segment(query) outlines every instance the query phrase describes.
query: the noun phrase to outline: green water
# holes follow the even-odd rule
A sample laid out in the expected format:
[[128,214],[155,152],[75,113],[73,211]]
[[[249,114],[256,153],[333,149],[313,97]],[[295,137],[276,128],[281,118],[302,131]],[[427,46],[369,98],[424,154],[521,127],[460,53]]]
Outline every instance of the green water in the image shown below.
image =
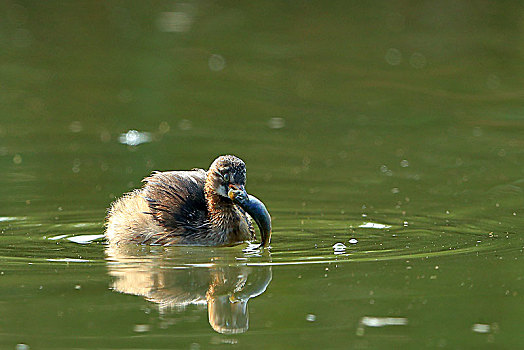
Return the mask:
[[[199,349],[216,348],[317,349],[322,348],[385,349],[389,348],[512,349],[524,347],[524,231],[524,25],[524,6],[519,2],[327,2],[132,2],[3,1],[0,10],[0,349]],[[247,245],[229,248],[145,247],[114,252],[100,238],[107,206],[122,193],[140,186],[140,180],[154,170],[206,168],[218,154],[241,156],[248,166],[247,190],[264,201],[273,217],[273,237],[270,253],[250,250]],[[122,143],[128,130],[139,130],[145,142],[133,147]]]

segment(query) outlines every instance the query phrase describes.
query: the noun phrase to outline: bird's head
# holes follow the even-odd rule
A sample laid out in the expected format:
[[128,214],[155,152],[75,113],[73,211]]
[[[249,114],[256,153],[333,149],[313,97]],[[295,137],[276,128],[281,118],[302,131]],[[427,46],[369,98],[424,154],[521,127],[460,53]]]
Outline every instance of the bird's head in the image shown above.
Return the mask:
[[246,179],[246,167],[244,162],[237,157],[230,155],[225,155],[217,158],[211,165],[207,174],[206,184],[207,190],[215,193],[224,198],[230,199],[228,193],[231,191],[240,192],[247,197],[247,193],[245,189]]
[[240,159],[234,156],[227,155],[218,157],[211,165],[207,173],[206,184],[206,194],[212,193],[217,195],[221,198],[229,200],[238,205],[254,219],[258,226],[261,234],[261,247],[268,246],[270,242],[272,226],[271,225],[271,218],[264,204],[257,198],[248,194],[245,189],[246,177],[246,170],[245,163]]

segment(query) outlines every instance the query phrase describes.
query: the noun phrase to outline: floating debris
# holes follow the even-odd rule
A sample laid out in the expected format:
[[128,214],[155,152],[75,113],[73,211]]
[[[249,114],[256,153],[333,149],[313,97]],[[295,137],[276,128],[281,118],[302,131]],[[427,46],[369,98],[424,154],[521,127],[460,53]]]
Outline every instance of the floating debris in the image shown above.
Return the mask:
[[359,228],[367,228],[382,229],[391,228],[391,225],[380,224],[378,223],[367,222],[359,226]]
[[120,134],[119,137],[119,142],[130,146],[135,146],[139,145],[143,143],[147,143],[152,141],[152,137],[151,133],[147,132],[140,132],[136,130],[129,130],[128,132]]

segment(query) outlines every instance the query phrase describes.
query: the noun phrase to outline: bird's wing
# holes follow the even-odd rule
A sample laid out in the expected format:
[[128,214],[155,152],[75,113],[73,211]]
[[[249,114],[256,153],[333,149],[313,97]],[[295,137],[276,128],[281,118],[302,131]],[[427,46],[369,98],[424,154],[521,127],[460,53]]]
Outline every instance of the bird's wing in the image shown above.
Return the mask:
[[202,169],[197,169],[190,171],[153,172],[149,177],[144,179],[143,196],[147,201],[150,209],[150,213],[160,225],[168,229],[176,231],[179,227],[183,232],[189,229],[195,229],[200,225],[205,225],[207,216],[207,209],[204,194],[204,185],[206,176],[206,172]]

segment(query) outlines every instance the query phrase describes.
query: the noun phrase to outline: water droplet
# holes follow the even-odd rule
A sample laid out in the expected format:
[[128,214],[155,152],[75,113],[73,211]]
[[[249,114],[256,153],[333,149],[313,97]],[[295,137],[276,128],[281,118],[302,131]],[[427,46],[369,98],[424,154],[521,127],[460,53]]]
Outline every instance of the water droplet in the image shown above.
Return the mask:
[[409,62],[412,67],[416,69],[421,69],[425,67],[427,63],[425,56],[423,54],[416,52],[411,55]]
[[31,32],[25,29],[20,28],[20,29],[15,30],[12,36],[12,41],[14,46],[18,48],[27,48],[32,45],[33,40],[33,36]]
[[211,55],[208,61],[208,65],[211,71],[220,71],[224,69],[226,65],[226,62],[223,56],[216,54],[212,54],[214,55]]
[[15,156],[13,158],[13,163],[16,164],[21,164],[22,162],[22,158],[20,154],[15,154]]
[[316,319],[316,315],[312,314],[308,314],[307,316],[306,314],[306,320],[310,322],[314,322]]
[[133,99],[133,94],[130,90],[126,89],[122,89],[118,94],[118,98],[120,102],[125,104],[130,103]]
[[138,324],[134,326],[133,331],[139,333],[141,333],[146,332],[150,330],[150,326],[145,324]]
[[274,117],[269,119],[268,126],[272,129],[280,129],[285,127],[285,119],[280,117]]
[[120,134],[119,138],[119,142],[123,144],[126,144],[131,146],[135,146],[139,145],[143,143],[151,142],[152,138],[150,133],[146,132],[140,132],[136,130],[130,130],[126,133]]
[[175,11],[171,12],[161,12],[158,17],[156,22],[158,30],[164,32],[187,32],[190,28],[193,21],[192,15],[188,12],[180,11]]
[[483,134],[482,129],[479,127],[474,127],[473,130],[473,136],[478,137],[482,136]]
[[395,66],[400,64],[402,60],[402,55],[400,51],[398,49],[394,48],[390,48],[386,53],[385,58],[386,62],[391,65]]
[[170,126],[166,121],[162,121],[159,125],[159,127],[158,129],[160,133],[164,134],[170,131]]
[[488,324],[481,324],[477,323],[472,326],[472,331],[478,333],[489,333],[491,330],[491,326]]
[[500,88],[501,86],[501,81],[499,77],[495,74],[491,74],[487,77],[486,82],[486,86],[488,89],[495,90]]
[[83,130],[83,126],[81,122],[79,121],[73,121],[69,126],[69,130],[74,133],[78,133],[82,131]]
[[186,119],[182,119],[178,124],[179,129],[183,131],[187,131],[192,129],[192,123],[190,120]]

